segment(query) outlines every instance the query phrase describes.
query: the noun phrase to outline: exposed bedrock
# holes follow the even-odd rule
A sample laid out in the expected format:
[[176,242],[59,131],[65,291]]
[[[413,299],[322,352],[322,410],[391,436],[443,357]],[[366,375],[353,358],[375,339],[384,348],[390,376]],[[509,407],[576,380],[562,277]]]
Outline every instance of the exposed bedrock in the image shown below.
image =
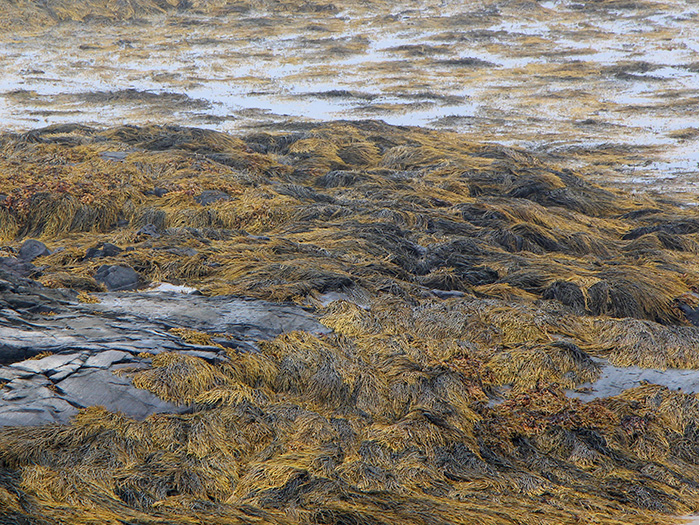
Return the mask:
[[[187,408],[160,399],[150,392],[133,386],[128,374],[150,367],[150,355],[162,352],[174,352],[200,358],[212,363],[227,360],[225,347],[247,352],[257,352],[256,341],[270,339],[286,331],[301,330],[321,334],[330,332],[313,315],[299,307],[231,297],[209,297],[168,292],[99,293],[100,304],[84,304],[76,301],[74,293],[43,288],[39,283],[26,279],[6,283],[0,293],[0,398],[0,426],[68,423],[80,408],[98,405],[140,420],[152,413],[181,412]],[[207,344],[190,344],[169,329],[179,327],[201,330],[220,335]]]

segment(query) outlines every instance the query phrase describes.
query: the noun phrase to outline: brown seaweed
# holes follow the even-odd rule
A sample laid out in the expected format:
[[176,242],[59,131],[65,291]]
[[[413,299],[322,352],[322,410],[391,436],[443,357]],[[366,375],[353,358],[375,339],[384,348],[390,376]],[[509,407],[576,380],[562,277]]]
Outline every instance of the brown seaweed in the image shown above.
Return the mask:
[[[697,368],[697,331],[673,303],[697,286],[697,213],[671,204],[601,187],[550,159],[519,149],[474,142],[458,134],[364,122],[332,122],[294,131],[235,136],[205,130],[159,126],[96,129],[83,126],[64,126],[0,136],[1,239],[13,250],[27,237],[40,238],[54,251],[36,260],[44,285],[95,293],[102,288],[93,277],[101,264],[129,265],[147,281],[185,282],[208,294],[230,294],[303,304],[315,310],[332,334],[293,332],[259,343],[259,353],[227,349],[228,359],[220,364],[173,352],[154,355],[149,369],[125,372],[137,386],[191,409],[185,414],[154,415],[141,422],[95,407],[82,410],[71,425],[0,430],[0,516],[9,522],[82,523],[407,523],[422,524],[605,523],[673,523],[672,516],[698,511],[698,398],[657,385],[642,385],[616,396],[584,403],[564,393],[599,377],[598,356],[621,366]],[[173,333],[196,344],[215,344],[214,335],[181,328]],[[96,259],[87,251],[108,242],[129,249]]]

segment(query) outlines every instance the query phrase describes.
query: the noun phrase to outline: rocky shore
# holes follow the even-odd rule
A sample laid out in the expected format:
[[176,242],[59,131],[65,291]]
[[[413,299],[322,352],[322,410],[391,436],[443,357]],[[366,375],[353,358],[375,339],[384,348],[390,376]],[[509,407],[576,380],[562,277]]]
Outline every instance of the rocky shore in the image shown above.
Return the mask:
[[[550,158],[520,149],[475,142],[462,135],[367,121],[317,124],[237,136],[200,129],[166,126],[95,128],[74,124],[0,136],[0,256],[0,518],[8,523],[365,523],[462,524],[673,523],[677,516],[698,512],[698,444],[697,211],[667,200],[633,196],[594,184]],[[615,369],[630,373],[620,384],[610,379]]]

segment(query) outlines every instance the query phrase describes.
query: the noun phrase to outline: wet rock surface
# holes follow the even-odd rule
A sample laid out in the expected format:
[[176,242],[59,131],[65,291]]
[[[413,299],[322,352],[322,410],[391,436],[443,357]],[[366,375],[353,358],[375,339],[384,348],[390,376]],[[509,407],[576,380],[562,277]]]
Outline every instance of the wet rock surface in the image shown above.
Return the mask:
[[[273,338],[287,331],[302,330],[320,334],[330,331],[300,307],[232,297],[215,297],[169,292],[130,292],[97,294],[101,302],[94,305],[76,302],[74,293],[44,288],[35,281],[25,280],[13,283],[6,282],[0,296],[0,426],[66,423],[82,408],[98,405],[140,420],[153,413],[181,413],[188,408],[162,400],[149,391],[136,388],[123,372],[133,372],[150,366],[150,355],[166,352],[176,352],[215,363],[229,360],[223,346],[246,352],[259,352],[255,341]],[[189,344],[168,329],[182,326],[220,334],[210,345]]]

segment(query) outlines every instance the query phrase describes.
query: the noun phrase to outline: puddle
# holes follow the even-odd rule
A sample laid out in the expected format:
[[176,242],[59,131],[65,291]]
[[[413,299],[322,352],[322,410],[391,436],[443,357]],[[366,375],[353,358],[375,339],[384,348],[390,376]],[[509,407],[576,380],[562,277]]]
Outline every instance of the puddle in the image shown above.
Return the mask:
[[634,366],[628,367],[617,367],[610,364],[606,360],[594,358],[592,359],[602,365],[600,379],[594,383],[585,383],[576,391],[567,391],[568,396],[578,398],[585,402],[598,398],[619,395],[624,390],[638,386],[644,382],[665,386],[672,390],[678,390],[685,393],[694,394],[698,393],[699,387],[699,379],[698,370],[670,369],[665,370],[645,369]]

